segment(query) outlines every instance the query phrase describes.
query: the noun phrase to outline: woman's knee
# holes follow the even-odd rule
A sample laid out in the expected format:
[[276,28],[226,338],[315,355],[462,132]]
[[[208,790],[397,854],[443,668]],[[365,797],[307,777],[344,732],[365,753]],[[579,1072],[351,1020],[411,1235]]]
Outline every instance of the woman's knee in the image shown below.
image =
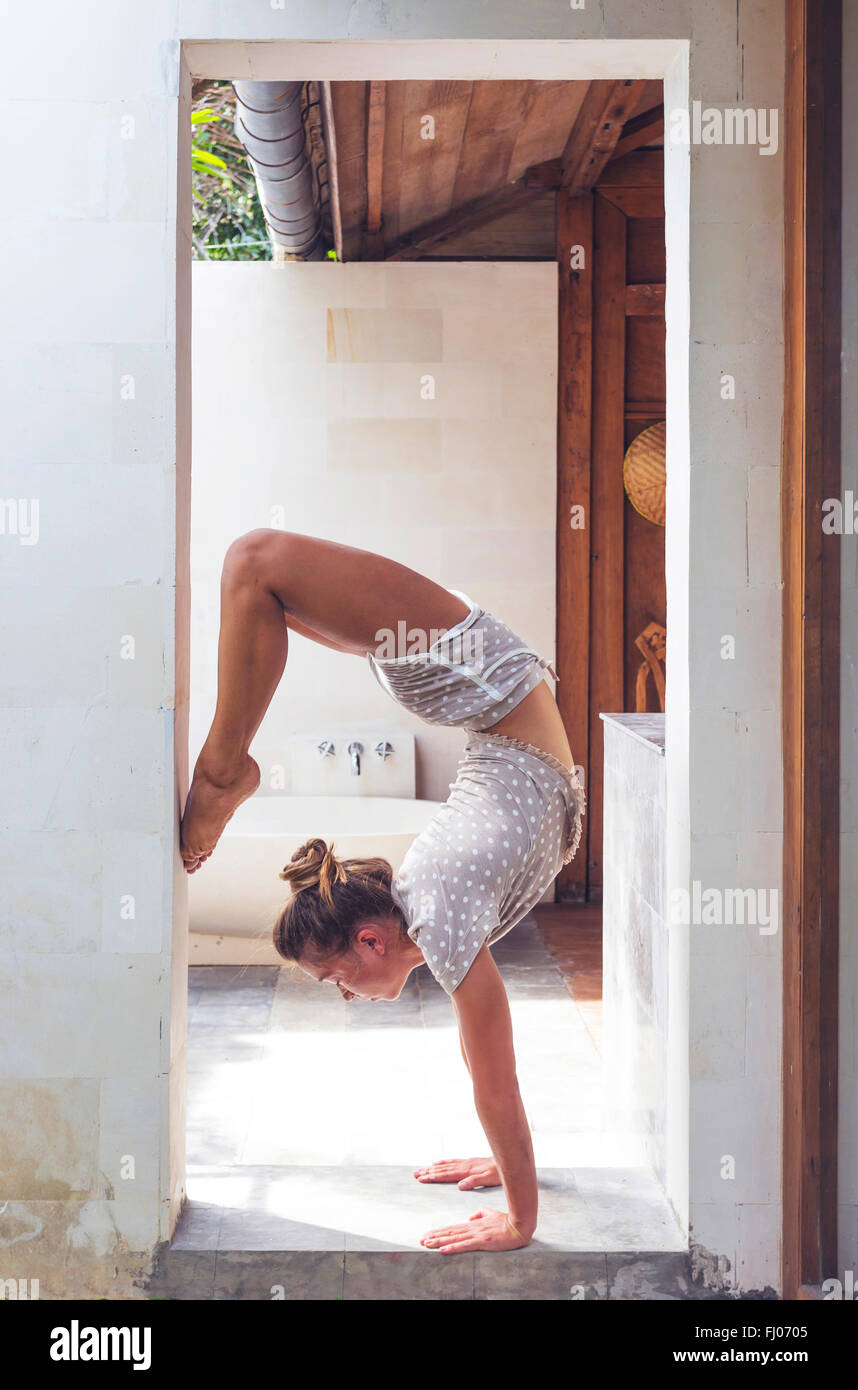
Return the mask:
[[241,536],[231,543],[225,554],[222,573],[222,582],[227,586],[258,585],[269,585],[278,553],[281,549],[285,537],[283,532],[265,528],[258,528]]

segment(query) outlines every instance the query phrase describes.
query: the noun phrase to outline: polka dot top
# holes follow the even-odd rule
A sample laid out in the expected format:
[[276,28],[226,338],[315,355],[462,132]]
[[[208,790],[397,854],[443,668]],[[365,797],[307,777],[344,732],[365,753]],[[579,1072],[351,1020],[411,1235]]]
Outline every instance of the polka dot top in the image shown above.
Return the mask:
[[522,919],[540,899],[564,863],[573,857],[580,841],[583,793],[573,772],[550,755],[527,744],[499,735],[475,732],[470,734],[448,799],[411,846],[392,885],[394,898],[404,914],[409,936],[418,944],[433,975],[450,995],[462,981],[483,944],[496,941]]

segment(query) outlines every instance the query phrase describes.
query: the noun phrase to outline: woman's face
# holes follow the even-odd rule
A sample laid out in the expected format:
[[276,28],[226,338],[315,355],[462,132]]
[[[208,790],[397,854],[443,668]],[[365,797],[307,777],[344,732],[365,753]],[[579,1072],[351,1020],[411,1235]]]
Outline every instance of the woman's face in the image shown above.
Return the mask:
[[368,1001],[393,1000],[398,997],[413,966],[394,947],[389,934],[372,925],[364,925],[358,931],[351,950],[340,957],[332,957],[321,963],[301,960],[300,967],[318,981],[335,985],[346,1000],[358,999]]

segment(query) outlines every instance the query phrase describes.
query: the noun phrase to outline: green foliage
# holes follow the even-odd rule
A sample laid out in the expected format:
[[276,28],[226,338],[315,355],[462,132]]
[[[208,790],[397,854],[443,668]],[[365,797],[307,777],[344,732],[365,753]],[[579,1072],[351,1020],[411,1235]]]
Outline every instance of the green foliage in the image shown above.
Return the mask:
[[254,179],[241,144],[234,133],[235,97],[232,85],[226,82],[205,82],[195,91],[192,116],[193,224],[194,258],[224,260],[271,260],[272,251]]

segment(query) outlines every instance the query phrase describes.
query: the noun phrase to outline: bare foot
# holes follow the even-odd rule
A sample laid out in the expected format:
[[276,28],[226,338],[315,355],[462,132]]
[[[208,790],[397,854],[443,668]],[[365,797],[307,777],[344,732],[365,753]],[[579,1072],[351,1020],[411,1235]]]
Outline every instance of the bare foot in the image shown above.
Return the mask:
[[480,1187],[501,1186],[501,1179],[493,1158],[474,1158],[460,1160],[440,1161],[414,1171],[413,1175],[418,1181],[430,1183],[457,1183],[461,1191]]
[[260,781],[260,770],[254,759],[247,755],[240,768],[227,776],[214,775],[198,760],[185,806],[181,824],[181,854],[187,873],[195,872],[210,856],[226,825],[238,807],[256,791]]

